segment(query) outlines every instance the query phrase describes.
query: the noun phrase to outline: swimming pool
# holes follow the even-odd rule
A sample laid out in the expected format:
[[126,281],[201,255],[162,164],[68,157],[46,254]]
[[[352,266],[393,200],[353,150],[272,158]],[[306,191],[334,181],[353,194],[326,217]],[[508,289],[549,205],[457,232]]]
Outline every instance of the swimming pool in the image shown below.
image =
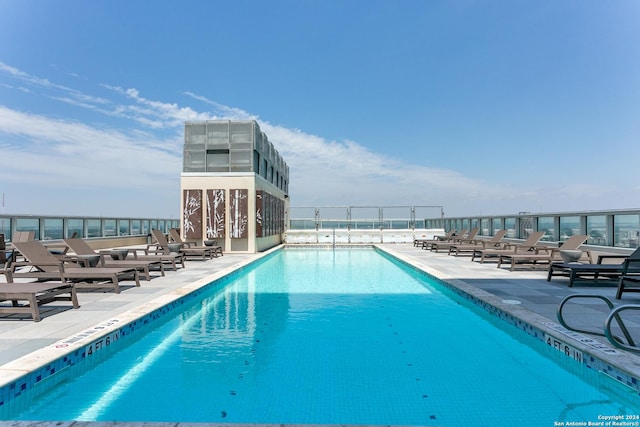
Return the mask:
[[[606,389],[606,379],[593,378],[593,372],[582,372],[575,366],[561,366],[558,354],[462,299],[424,274],[371,250],[286,250],[275,252],[255,268],[243,272],[223,286],[212,286],[201,301],[192,301],[175,316],[164,316],[153,330],[129,338],[130,344],[86,373],[69,369],[60,373],[59,386],[32,397],[19,412],[4,411],[2,419],[295,423],[442,425],[549,425],[564,421],[598,421],[602,415],[638,414],[638,407]],[[596,387],[582,379],[583,374],[596,383]]]

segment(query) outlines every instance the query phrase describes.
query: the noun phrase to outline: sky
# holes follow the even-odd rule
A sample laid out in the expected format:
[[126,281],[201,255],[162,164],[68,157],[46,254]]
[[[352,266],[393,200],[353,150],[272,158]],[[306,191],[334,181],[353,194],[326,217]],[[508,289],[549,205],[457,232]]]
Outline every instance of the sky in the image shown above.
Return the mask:
[[633,0],[607,1],[595,0],[435,0],[361,1],[313,0],[227,1],[59,0],[0,0],[0,191],[4,196],[0,213],[17,214],[179,218],[180,186],[185,120],[256,120],[290,167],[291,206],[442,206],[446,216],[461,216],[640,208],[640,2]]

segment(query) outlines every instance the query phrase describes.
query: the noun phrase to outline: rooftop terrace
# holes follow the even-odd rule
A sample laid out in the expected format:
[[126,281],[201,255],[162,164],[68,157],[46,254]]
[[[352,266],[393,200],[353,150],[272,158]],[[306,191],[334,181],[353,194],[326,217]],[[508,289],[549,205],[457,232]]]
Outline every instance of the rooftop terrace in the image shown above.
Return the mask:
[[[44,306],[43,320],[37,323],[25,318],[20,319],[10,316],[0,317],[0,375],[3,383],[17,377],[52,358],[59,356],[58,344],[78,340],[74,345],[86,345],[96,337],[95,333],[113,320],[127,321],[148,313],[169,300],[198,286],[216,279],[269,253],[256,254],[232,254],[206,261],[188,261],[186,268],[174,272],[168,271],[165,277],[155,276],[150,282],[143,281],[141,287],[129,287],[119,294],[108,292],[79,292],[80,308],[74,311],[68,304]],[[464,256],[456,257],[420,249],[410,243],[384,244],[377,247],[423,271],[441,279],[474,298],[487,302],[500,310],[538,328],[553,334],[559,342],[596,356],[634,378],[640,378],[640,356],[614,348],[604,337],[568,334],[557,327],[556,310],[563,297],[572,294],[598,294],[612,299],[615,293],[614,282],[603,282],[586,285],[578,283],[572,288],[567,287],[567,278],[555,278],[549,283],[546,279],[546,267],[528,268],[512,271],[497,268],[495,263],[479,264]],[[570,313],[572,322],[581,328],[601,331],[603,322],[609,310],[605,305],[584,301],[573,307]],[[640,296],[625,294],[619,303],[640,303]]]

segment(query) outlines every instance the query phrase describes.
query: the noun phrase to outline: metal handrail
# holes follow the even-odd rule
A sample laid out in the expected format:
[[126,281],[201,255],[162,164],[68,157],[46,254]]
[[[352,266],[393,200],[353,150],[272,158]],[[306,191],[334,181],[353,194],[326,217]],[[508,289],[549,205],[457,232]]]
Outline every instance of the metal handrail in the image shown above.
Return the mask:
[[[640,309],[640,305],[624,305],[616,308],[611,300],[601,295],[587,294],[586,295],[574,294],[563,298],[557,309],[557,317],[562,326],[569,330],[576,332],[589,334],[606,337],[615,347],[635,352],[640,352],[640,348],[637,347],[623,320],[619,314],[619,312],[625,309]],[[606,318],[604,325],[603,332],[594,331],[582,329],[569,325],[565,319],[563,309],[568,301],[575,298],[588,298],[599,299],[605,302],[611,311]],[[627,344],[622,338],[614,335],[611,329],[611,325],[614,318],[623,334]]]
[[[637,346],[629,333],[619,313],[625,310],[640,310],[640,305],[632,304],[628,304],[626,305],[622,305],[611,311],[605,321],[604,331],[607,338],[618,348],[638,353],[640,353],[640,347]],[[622,342],[612,341],[613,335],[611,329],[611,325],[614,319],[617,321],[618,325],[625,335],[627,339],[627,345]]]
[[600,299],[605,302],[608,306],[610,310],[614,308],[614,304],[607,298],[603,296],[599,295],[584,295],[574,294],[563,298],[559,305],[557,309],[557,317],[561,325],[568,329],[572,331],[583,333],[592,334],[605,337],[604,331],[603,333],[594,331],[586,330],[571,326],[565,321],[563,313],[563,309],[566,304],[572,299],[577,298],[591,298]]

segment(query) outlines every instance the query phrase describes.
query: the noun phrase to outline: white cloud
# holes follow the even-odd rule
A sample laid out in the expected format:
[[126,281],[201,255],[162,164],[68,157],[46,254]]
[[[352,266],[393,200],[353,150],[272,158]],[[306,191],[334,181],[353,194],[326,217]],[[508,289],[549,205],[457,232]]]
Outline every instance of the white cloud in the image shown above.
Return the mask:
[[211,119],[211,114],[198,112],[189,107],[180,107],[175,103],[168,103],[150,100],[140,95],[138,90],[132,88],[124,89],[120,87],[102,84],[102,86],[128,98],[135,103],[131,105],[119,105],[114,112],[121,116],[134,120],[145,126],[156,128],[173,128],[182,127],[185,121],[189,120],[198,121]]
[[[376,153],[356,141],[333,141],[295,129],[275,125],[241,109],[224,105],[192,92],[182,93],[214,111],[200,111],[188,106],[148,99],[136,89],[100,84],[114,95],[114,99],[89,95],[29,74],[0,62],[0,71],[28,86],[1,85],[9,90],[26,90],[84,110],[89,110],[111,120],[108,124],[83,121],[73,118],[63,120],[50,118],[44,113],[22,112],[0,104],[0,145],[5,183],[10,183],[12,188],[27,189],[37,204],[21,194],[19,212],[31,209],[37,214],[56,205],[74,210],[64,214],[95,215],[95,210],[120,209],[112,214],[129,216],[177,211],[180,172],[182,168],[182,139],[184,122],[214,119],[256,120],[290,167],[290,194],[293,206],[415,205],[444,205],[447,215],[505,214],[527,211],[537,212],[554,206],[558,209],[625,208],[619,204],[633,195],[638,196],[639,189],[623,191],[619,186],[568,182],[545,188],[536,185],[537,176],[503,176],[498,182],[487,182],[467,176],[463,172],[408,163]],[[83,198],[92,204],[78,204],[78,196],[69,196],[60,189],[82,189]],[[105,192],[101,200],[94,192]]]
[[[63,85],[55,84],[46,79],[30,75],[30,74],[0,62],[0,72],[5,72],[14,78],[27,84],[28,85],[64,92],[69,96],[76,99],[78,102],[83,103],[108,104],[108,100],[104,98],[85,94],[80,91],[73,89]],[[21,90],[31,92],[29,88],[24,88]]]
[[[219,118],[225,117],[226,119],[239,120],[258,120],[258,116],[249,113],[239,108],[229,107],[211,100],[210,100],[203,96],[197,95],[188,91],[183,94],[209,105],[213,106],[218,112],[222,116]],[[209,119],[213,119],[217,117],[212,117]]]
[[22,143],[2,147],[3,157],[12,160],[3,166],[6,173],[5,179],[17,184],[27,182],[55,188],[59,185],[72,185],[78,187],[88,187],[130,189],[134,191],[136,185],[142,188],[159,185],[172,186],[179,177],[181,152],[177,140],[169,141],[148,139],[139,134],[130,135],[114,130],[100,130],[85,124],[71,121],[55,120],[42,116],[19,112],[0,106],[0,132],[11,137],[20,139]]

